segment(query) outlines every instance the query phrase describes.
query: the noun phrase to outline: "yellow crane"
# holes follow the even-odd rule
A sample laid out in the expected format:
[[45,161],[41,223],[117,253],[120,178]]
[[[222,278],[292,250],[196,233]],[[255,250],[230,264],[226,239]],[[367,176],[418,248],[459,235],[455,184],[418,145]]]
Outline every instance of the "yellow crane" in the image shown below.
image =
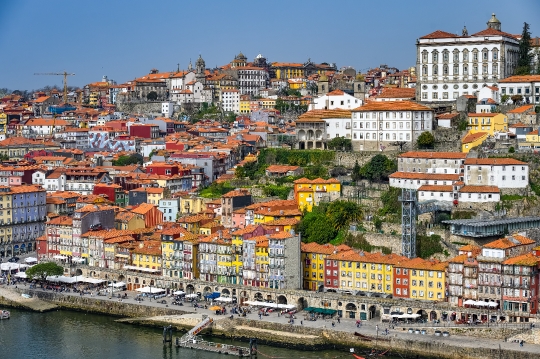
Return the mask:
[[34,75],[50,75],[63,76],[64,78],[63,82],[64,86],[63,91],[63,102],[66,103],[67,103],[67,76],[73,76],[76,74],[72,73],[68,73],[65,71],[62,73],[52,73],[54,72],[48,73],[34,73]]

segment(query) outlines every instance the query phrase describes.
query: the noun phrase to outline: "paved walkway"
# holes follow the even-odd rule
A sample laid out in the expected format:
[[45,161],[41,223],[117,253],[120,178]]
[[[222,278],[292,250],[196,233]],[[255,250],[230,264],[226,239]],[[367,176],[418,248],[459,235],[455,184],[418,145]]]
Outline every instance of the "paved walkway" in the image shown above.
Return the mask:
[[[436,337],[433,335],[426,335],[410,334],[407,330],[410,326],[405,324],[401,326],[396,326],[395,329],[390,329],[388,335],[403,339],[423,341],[437,341],[456,346],[476,348],[481,347],[488,349],[496,349],[500,346],[503,350],[506,349],[536,353],[540,353],[540,345],[530,344],[525,343],[523,347],[516,343],[512,343],[501,340],[463,336],[452,335],[448,337]],[[349,333],[357,332],[375,339],[378,338],[387,338],[383,333],[388,326],[388,323],[382,323],[376,319],[368,321],[362,321],[361,327],[356,327],[356,320],[344,318],[340,319],[340,323],[334,320],[335,327],[332,327],[332,320],[327,320],[321,319],[314,321],[306,321],[302,313],[297,313],[296,318],[293,325],[301,325],[311,328],[322,328]],[[192,303],[187,302],[182,306],[172,305],[172,299],[170,297],[159,299],[159,301],[165,299],[168,304],[162,304],[155,300],[145,297],[143,302],[137,302],[134,298],[140,293],[136,292],[120,292],[115,292],[114,295],[128,293],[128,299],[123,300],[124,302],[146,306],[174,309],[185,312],[211,315],[216,320],[228,318],[230,314],[222,315],[216,315],[215,311],[211,311],[203,308],[195,308]],[[278,316],[277,312],[272,313],[259,319],[258,311],[253,311],[243,318],[254,320],[259,320],[287,325],[289,320],[287,316]],[[98,296],[94,295],[93,298],[105,301],[118,301],[118,298],[106,296]],[[60,294],[79,296],[80,294],[71,292]],[[226,305],[229,314],[230,305]],[[24,285],[19,284],[19,288],[24,288]],[[205,301],[198,303],[204,306]],[[381,342],[380,347],[384,346],[384,342]],[[91,295],[86,294],[87,297]]]

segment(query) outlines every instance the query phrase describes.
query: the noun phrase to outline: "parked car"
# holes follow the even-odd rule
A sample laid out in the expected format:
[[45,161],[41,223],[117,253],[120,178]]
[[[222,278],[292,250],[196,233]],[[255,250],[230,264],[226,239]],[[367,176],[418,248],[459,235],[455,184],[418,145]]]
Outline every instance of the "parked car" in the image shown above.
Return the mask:
[[13,257],[9,259],[8,262],[14,263],[19,261],[21,259],[18,257]]

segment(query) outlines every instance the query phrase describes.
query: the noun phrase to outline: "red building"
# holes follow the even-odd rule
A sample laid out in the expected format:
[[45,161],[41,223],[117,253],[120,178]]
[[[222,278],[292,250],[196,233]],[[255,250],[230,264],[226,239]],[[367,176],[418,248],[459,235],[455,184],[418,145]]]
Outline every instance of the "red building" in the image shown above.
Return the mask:
[[325,289],[333,289],[333,292],[339,288],[339,261],[349,252],[343,252],[341,253],[337,253],[330,255],[326,257],[324,271],[325,271],[324,278],[325,283],[324,285]]
[[132,124],[129,128],[129,130],[130,136],[134,136],[149,139],[154,139],[159,137],[159,127],[158,125],[146,124]]
[[143,216],[145,221],[145,228],[151,228],[159,224],[163,223],[163,214],[156,206],[147,203],[143,203],[131,211],[134,213],[139,214]]
[[146,166],[146,174],[153,174],[171,176],[177,175],[184,176],[191,176],[191,169],[182,166],[177,164],[161,163],[154,163]]
[[394,265],[393,272],[393,297],[402,298],[410,298],[409,288],[409,284],[410,278],[409,269],[405,268],[401,268]]
[[185,143],[178,141],[167,141],[165,144],[165,149],[168,151],[183,151],[188,149],[187,143]]

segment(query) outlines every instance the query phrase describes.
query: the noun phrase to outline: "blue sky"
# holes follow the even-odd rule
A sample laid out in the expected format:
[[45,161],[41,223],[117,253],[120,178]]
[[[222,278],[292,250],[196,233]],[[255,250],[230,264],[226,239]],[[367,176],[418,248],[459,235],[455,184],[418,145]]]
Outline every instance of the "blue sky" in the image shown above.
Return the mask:
[[309,58],[315,62],[335,62],[339,66],[350,66],[363,70],[385,64],[403,69],[415,64],[415,42],[417,38],[438,29],[460,34],[464,24],[471,34],[484,29],[493,11],[502,23],[502,30],[511,33],[521,33],[523,22],[530,23],[533,36],[540,36],[540,0],[481,0],[423,1],[411,0],[363,1],[276,0],[180,1],[51,0],[47,1],[3,0],[0,10],[0,86],[12,89],[33,89],[48,85],[61,85],[61,77],[45,76],[34,76],[34,72],[60,72],[66,70],[77,74],[69,80],[70,85],[81,86],[100,79],[104,74],[120,83],[147,74],[153,67],[165,72],[176,69],[178,62],[183,69],[201,53],[208,67],[219,66],[229,62],[241,51],[251,60],[260,52],[270,61],[304,62]]

